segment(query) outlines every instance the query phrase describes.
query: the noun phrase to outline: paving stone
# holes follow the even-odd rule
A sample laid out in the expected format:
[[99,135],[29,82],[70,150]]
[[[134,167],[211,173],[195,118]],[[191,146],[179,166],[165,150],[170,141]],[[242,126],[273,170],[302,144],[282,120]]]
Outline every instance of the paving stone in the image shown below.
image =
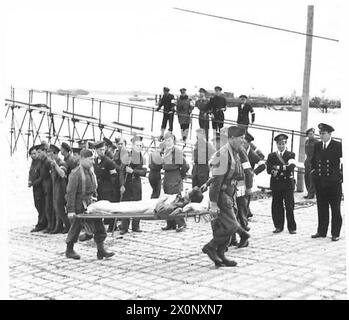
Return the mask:
[[[30,227],[19,227],[9,230],[9,251],[10,299],[166,299],[213,299],[226,300],[255,299],[259,300],[270,299],[347,299],[347,293],[345,255],[346,249],[344,228],[339,242],[331,243],[330,238],[314,240],[310,238],[309,230],[313,230],[317,223],[316,206],[299,209],[296,214],[297,223],[301,228],[296,235],[290,235],[286,232],[276,235],[272,234],[272,223],[270,215],[270,199],[263,199],[251,204],[255,214],[251,222],[251,239],[249,247],[241,249],[229,248],[226,256],[237,261],[239,266],[232,268],[223,267],[216,269],[206,255],[201,252],[202,246],[210,239],[212,232],[209,224],[194,224],[189,219],[187,231],[182,233],[160,231],[163,222],[155,221],[142,221],[143,234],[128,233],[122,240],[108,235],[106,246],[116,254],[110,259],[100,261],[96,259],[96,249],[93,241],[78,243],[76,247],[82,259],[77,261],[64,258],[64,235],[30,234]],[[296,198],[303,195],[295,193]]]

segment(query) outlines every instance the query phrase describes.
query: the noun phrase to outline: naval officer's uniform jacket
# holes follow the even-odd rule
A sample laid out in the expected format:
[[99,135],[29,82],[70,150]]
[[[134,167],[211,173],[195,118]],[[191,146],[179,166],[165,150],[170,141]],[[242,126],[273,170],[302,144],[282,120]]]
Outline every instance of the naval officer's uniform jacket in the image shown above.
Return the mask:
[[342,147],[342,143],[331,139],[324,148],[323,142],[316,143],[314,147],[314,153],[311,162],[312,174],[316,192],[318,211],[318,219],[319,223],[318,228],[318,234],[322,236],[326,236],[329,222],[329,207],[331,207],[332,214],[331,231],[333,237],[339,237],[342,221],[340,207],[342,192],[342,173],[341,169]]
[[[294,194],[295,182],[294,178],[295,158],[295,153],[285,150],[281,155],[279,151],[273,152],[269,154],[266,164],[267,164],[267,173],[271,174],[270,183],[270,187],[272,191],[272,217],[275,228],[283,230],[285,217],[284,218],[284,213],[286,210],[287,226],[289,231],[296,231],[296,223],[294,217]],[[275,176],[271,173],[276,172]]]

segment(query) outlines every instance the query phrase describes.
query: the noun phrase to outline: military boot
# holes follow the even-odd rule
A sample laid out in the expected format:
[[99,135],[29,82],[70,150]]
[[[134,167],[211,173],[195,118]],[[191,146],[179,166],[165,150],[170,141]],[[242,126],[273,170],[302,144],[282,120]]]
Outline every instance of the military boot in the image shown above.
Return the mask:
[[104,245],[102,241],[101,243],[97,243],[97,259],[102,260],[100,259],[112,257],[115,254],[112,252],[108,252],[104,249]]
[[237,264],[238,263],[233,260],[229,260],[229,259],[225,257],[226,246],[224,245],[217,247],[217,254],[218,256],[222,261],[225,266],[232,267],[236,266]]
[[65,254],[67,258],[76,259],[80,259],[80,255],[79,255],[74,251],[73,246],[74,248],[74,243],[70,242],[71,243],[67,243],[67,246]]
[[223,261],[219,258],[217,254],[216,249],[211,246],[210,247],[207,243],[202,249],[202,252],[208,255],[208,256],[214,263],[216,267],[219,267],[223,265]]
[[250,237],[249,233],[247,233],[244,229],[240,227],[237,231],[236,233],[238,233],[240,237],[240,241],[238,245],[238,249],[239,248],[247,247],[249,243],[248,240]]
[[231,238],[228,245],[229,247],[232,246],[238,246],[238,243],[236,239],[236,234],[234,233],[231,237]]

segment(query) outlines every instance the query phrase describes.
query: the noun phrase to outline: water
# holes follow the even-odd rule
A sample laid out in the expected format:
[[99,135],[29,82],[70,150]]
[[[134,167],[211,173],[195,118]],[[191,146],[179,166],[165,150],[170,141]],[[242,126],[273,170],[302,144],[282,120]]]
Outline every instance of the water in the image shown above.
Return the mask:
[[[89,97],[97,99],[103,99],[112,100],[145,106],[149,110],[142,110],[134,109],[132,114],[131,109],[126,107],[120,107],[120,111],[117,105],[102,103],[101,108],[97,101],[94,101],[92,110],[92,102],[78,99],[74,99],[74,113],[98,118],[100,114],[102,123],[110,124],[114,121],[127,124],[131,124],[131,116],[133,125],[144,129],[143,131],[133,130],[135,132],[156,136],[160,135],[160,129],[162,118],[162,112],[156,112],[153,114],[152,109],[156,108],[155,101],[133,102],[128,99],[133,95],[125,94],[117,95],[94,95]],[[299,131],[300,127],[301,113],[297,112],[269,110],[262,108],[255,108],[256,118],[256,123],[261,125],[277,127]],[[329,109],[328,113],[322,113],[316,109],[309,109],[308,120],[308,127],[313,127],[317,129],[317,125],[322,122],[332,125],[335,129],[334,136],[339,137],[344,137],[344,128],[341,109]],[[82,135],[86,128],[85,138],[91,138],[94,136],[97,140],[101,138],[99,127],[94,128],[94,135],[92,128],[83,123],[76,123],[76,127],[79,134],[73,128],[72,123],[68,126],[67,120],[63,120],[59,117],[55,117],[55,128],[57,132],[61,126],[60,134],[64,137],[60,141],[68,140],[69,130],[76,138]],[[260,150],[267,156],[271,150],[272,142],[272,133],[267,131],[250,128],[249,131],[255,138],[255,143]],[[67,97],[52,95],[51,102],[52,112],[62,114],[67,108]],[[42,119],[40,138],[47,140],[48,128],[48,122],[46,117],[34,111],[32,114],[37,127]],[[34,93],[33,99],[33,103],[41,103],[48,104],[47,98],[45,93]],[[228,108],[225,114],[226,119],[231,120],[237,120],[237,108]],[[15,100],[28,102],[28,93],[20,90],[16,90]],[[18,152],[25,151],[24,142],[27,143],[27,136],[19,137],[18,148]],[[174,134],[179,138],[181,137],[179,124],[177,116],[175,116],[174,125]],[[257,177],[261,184],[267,185],[269,177],[264,173]],[[296,154],[298,160],[299,138],[295,137],[293,144],[293,150]],[[18,126],[20,124],[21,118],[24,114],[25,110],[18,110],[16,113]],[[192,120],[192,133],[199,127],[197,118]],[[69,111],[72,112],[73,108],[73,99],[69,99]],[[10,116],[5,121],[6,126],[10,127]],[[190,136],[191,142],[195,142],[195,133]],[[289,136],[288,149],[291,149],[291,138]],[[121,133],[114,132],[112,139]],[[139,97],[147,98],[148,96],[139,95]],[[192,113],[198,114],[197,108]],[[152,125],[152,116],[154,116],[153,128]],[[28,129],[27,123],[23,131]],[[273,141],[273,146],[275,151],[275,145]],[[129,139],[129,135],[124,136]],[[130,130],[125,128],[126,132]],[[110,135],[113,132],[108,131]]]

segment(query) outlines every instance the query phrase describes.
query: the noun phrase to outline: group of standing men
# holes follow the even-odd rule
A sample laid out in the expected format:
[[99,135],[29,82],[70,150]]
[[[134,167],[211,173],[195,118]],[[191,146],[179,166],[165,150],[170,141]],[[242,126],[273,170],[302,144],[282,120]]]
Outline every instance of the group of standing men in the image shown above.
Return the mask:
[[[79,158],[73,157],[71,147],[63,142],[60,148],[43,142],[29,150],[33,161],[30,169],[28,186],[33,188],[34,200],[39,216],[33,232],[44,230],[49,233],[68,233],[66,257],[76,259],[80,258],[73,248],[84,225],[86,231],[84,240],[94,237],[97,247],[97,258],[102,259],[114,254],[105,250],[103,244],[106,237],[106,231],[101,219],[84,224],[74,216],[83,212],[94,199],[114,202],[142,200],[142,185],[141,178],[146,176],[147,171],[142,153],[142,137],[133,136],[131,150],[126,150],[126,141],[119,138],[115,139],[115,144],[107,139],[94,143],[95,153],[88,149],[82,149]],[[198,129],[193,154],[192,187],[200,187],[203,192],[209,188],[210,210],[213,217],[212,223],[213,239],[203,247],[203,251],[218,266],[235,266],[236,262],[225,258],[225,252],[230,245],[241,247],[247,246],[249,237],[248,217],[252,215],[249,208],[253,179],[253,175],[262,172],[265,167],[271,176],[270,185],[272,192],[272,218],[275,228],[274,233],[283,232],[286,211],[287,228],[291,234],[296,234],[296,223],[294,218],[295,154],[286,149],[288,135],[280,134],[274,138],[278,150],[269,154],[265,165],[263,161],[264,156],[252,142],[254,138],[242,125],[226,127],[221,130],[221,146],[218,151],[208,142],[205,128]],[[318,211],[318,231],[311,238],[326,237],[329,220],[329,206],[332,211],[332,241],[338,241],[342,222],[340,211],[342,175],[340,165],[342,154],[341,144],[331,138],[332,127],[325,124],[319,124],[321,142],[314,140],[314,129],[308,129],[307,134],[305,171],[308,193],[307,198],[313,198],[316,192]],[[176,139],[170,131],[163,135],[164,141],[149,155],[149,181],[153,190],[151,198],[159,198],[162,187],[165,194],[180,194],[183,189],[183,180],[189,169],[183,150],[176,146]],[[163,230],[183,231],[186,227],[184,219],[177,217],[169,220]],[[129,231],[130,219],[122,219],[119,228],[121,235]],[[132,231],[141,232],[139,219],[132,219]],[[115,221],[106,219],[104,223],[109,224],[108,231],[114,231]],[[240,242],[236,242],[236,234],[240,235]],[[161,170],[164,170],[164,179],[161,178]],[[60,151],[63,156],[63,161],[58,155]]]
[[[342,219],[340,209],[342,194],[342,184],[343,176],[341,163],[342,153],[342,143],[331,138],[334,127],[323,123],[318,124],[320,141],[315,138],[315,129],[311,128],[306,131],[307,139],[305,145],[305,149],[306,159],[304,164],[305,172],[305,183],[308,194],[304,197],[307,199],[313,199],[315,193],[316,195],[318,214],[318,225],[317,232],[310,237],[314,238],[326,238],[329,222],[329,209],[331,208],[332,219],[331,220],[331,241],[338,241],[342,224]],[[294,216],[294,191],[295,187],[294,170],[296,166],[295,154],[285,149],[288,137],[284,134],[280,134],[274,138],[278,150],[268,155],[267,163],[267,171],[271,176],[270,183],[270,187],[272,191],[272,217],[275,228],[274,233],[283,232],[286,212],[287,228],[291,234],[296,234],[296,224]]]
[[[170,89],[164,86],[163,90],[163,94],[159,102],[157,110],[158,112],[163,106],[163,118],[161,126],[161,132],[160,139],[162,141],[168,121],[169,125],[169,131],[173,132],[173,126],[174,114],[177,113],[179,123],[181,128],[182,138],[184,142],[187,140],[191,120],[191,116],[194,106],[186,92],[186,88],[181,88],[179,97],[177,99],[170,93]],[[227,103],[220,86],[216,86],[214,89],[214,95],[210,98],[208,98],[208,92],[203,88],[199,88],[199,96],[195,103],[195,107],[199,109],[199,127],[205,131],[206,135],[206,140],[208,137],[210,118],[212,119],[212,127],[216,135],[216,139],[219,139],[219,134],[224,125],[225,116],[224,113],[227,108]],[[255,114],[252,106],[247,103],[247,96],[242,94],[239,98],[241,103],[238,106],[238,114],[237,123],[241,125],[248,126],[250,122],[249,114],[251,113],[251,123],[255,122]]]

